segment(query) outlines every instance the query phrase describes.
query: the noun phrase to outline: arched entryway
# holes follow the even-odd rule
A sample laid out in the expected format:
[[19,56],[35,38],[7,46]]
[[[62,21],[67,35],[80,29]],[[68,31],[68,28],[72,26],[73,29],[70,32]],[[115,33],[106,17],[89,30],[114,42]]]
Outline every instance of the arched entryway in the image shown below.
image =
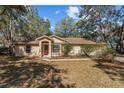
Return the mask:
[[49,42],[45,41],[43,41],[42,44],[42,56],[44,56],[44,57],[48,55],[49,55]]
[[45,36],[43,36],[37,39],[37,40],[41,42],[39,42],[40,50],[41,57],[47,57],[51,58],[52,56],[52,47],[53,39],[49,38],[51,37]]

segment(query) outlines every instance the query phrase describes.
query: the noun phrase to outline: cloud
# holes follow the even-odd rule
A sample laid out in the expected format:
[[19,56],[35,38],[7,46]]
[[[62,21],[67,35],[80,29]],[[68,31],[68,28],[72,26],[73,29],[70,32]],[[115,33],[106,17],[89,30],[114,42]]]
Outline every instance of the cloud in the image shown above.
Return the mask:
[[69,7],[66,12],[68,16],[74,19],[76,19],[78,16],[79,12],[79,8],[75,6],[69,6]]
[[57,10],[56,12],[55,10],[55,14],[59,14],[61,12]]
[[53,31],[55,28],[56,27],[52,26],[49,28]]
[[47,17],[43,17],[44,20],[47,20],[49,18]]

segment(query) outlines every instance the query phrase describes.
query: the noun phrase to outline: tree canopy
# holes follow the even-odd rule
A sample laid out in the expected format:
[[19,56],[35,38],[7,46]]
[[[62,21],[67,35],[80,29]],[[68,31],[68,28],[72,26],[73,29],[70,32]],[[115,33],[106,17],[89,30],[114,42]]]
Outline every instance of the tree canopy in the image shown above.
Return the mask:
[[71,18],[65,18],[61,20],[61,21],[56,24],[55,30],[55,34],[62,37],[73,37],[76,36],[74,37],[78,36],[78,33],[76,31],[76,25],[75,21]]
[[30,6],[0,6],[0,32],[5,40],[9,43],[10,43],[10,40],[17,41],[21,40],[24,41],[28,41],[32,40],[37,37],[43,35],[49,35],[51,34],[50,27],[50,23],[48,19],[46,19],[46,20],[42,18],[38,15],[37,11],[34,7]]
[[[86,29],[87,27],[91,29],[92,31],[90,32],[94,33],[94,32],[98,34],[98,35],[97,40],[103,41],[107,43],[109,47],[113,48],[117,48],[118,44],[119,46],[119,47],[123,45],[123,47],[121,47],[122,50],[122,48],[124,49],[124,44],[119,45],[119,42],[121,42],[124,40],[118,38],[123,36],[124,35],[118,36],[116,35],[120,33],[119,30],[119,29],[122,25],[124,18],[124,6],[120,6],[120,8],[117,8],[117,6],[102,6],[98,5],[100,6],[81,6],[80,15],[81,20],[79,20],[78,24],[80,29],[84,28]],[[91,34],[90,36],[94,38],[96,38],[95,36],[97,36],[97,35],[94,36],[94,35]],[[82,27],[85,20],[86,24],[84,27]],[[88,31],[86,33],[91,30],[88,29]],[[124,52],[124,50],[122,51]]]

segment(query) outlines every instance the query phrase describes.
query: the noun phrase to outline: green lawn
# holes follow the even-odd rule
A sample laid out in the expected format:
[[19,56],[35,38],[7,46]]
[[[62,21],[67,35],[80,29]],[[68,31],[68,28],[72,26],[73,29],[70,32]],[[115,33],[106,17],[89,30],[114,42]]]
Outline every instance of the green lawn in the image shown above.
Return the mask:
[[114,64],[108,63],[102,62],[104,63],[96,62],[91,60],[85,61],[72,61],[50,62],[46,62],[39,60],[31,60],[31,59],[27,61],[27,59],[25,58],[16,58],[4,56],[0,56],[0,87],[124,87],[124,64]]

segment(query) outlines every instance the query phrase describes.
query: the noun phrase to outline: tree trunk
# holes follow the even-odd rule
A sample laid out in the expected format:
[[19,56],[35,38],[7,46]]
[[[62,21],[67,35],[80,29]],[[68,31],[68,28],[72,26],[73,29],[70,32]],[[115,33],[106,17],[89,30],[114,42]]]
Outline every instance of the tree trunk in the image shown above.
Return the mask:
[[123,27],[121,27],[119,35],[119,40],[117,44],[117,51],[122,54],[124,54],[124,20],[122,26]]
[[14,49],[13,38],[13,34],[12,23],[12,19],[10,17],[10,47],[9,45],[10,50],[10,54],[13,55],[14,55]]

